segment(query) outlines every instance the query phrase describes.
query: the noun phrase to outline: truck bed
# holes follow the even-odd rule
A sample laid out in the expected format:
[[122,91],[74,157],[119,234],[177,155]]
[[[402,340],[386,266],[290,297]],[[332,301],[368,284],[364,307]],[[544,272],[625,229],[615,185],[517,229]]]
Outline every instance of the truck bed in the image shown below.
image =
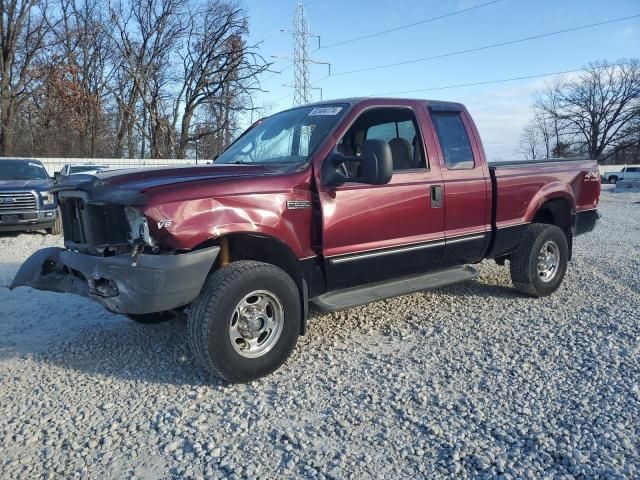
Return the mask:
[[[490,254],[491,258],[506,253],[521,235],[524,228],[533,221],[535,216],[544,203],[551,201],[558,203],[565,202],[569,205],[575,205],[572,215],[593,210],[595,211],[600,192],[599,174],[596,161],[581,159],[549,159],[549,160],[498,162],[489,163],[489,168],[492,187],[492,225],[494,233],[494,239]],[[546,193],[550,191],[556,191],[551,197]],[[568,222],[574,221],[569,217]]]

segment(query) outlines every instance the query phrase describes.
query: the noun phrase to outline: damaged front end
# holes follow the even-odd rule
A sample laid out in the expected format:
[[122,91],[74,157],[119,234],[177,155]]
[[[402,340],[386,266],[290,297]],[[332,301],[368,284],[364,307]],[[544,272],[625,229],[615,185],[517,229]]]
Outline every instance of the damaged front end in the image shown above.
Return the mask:
[[145,314],[172,310],[188,304],[196,298],[219,252],[219,246],[185,253],[163,250],[150,234],[146,217],[141,213],[146,201],[142,193],[117,187],[108,187],[96,177],[83,176],[60,184],[56,189],[62,216],[65,241],[65,248],[48,248],[37,251],[21,266],[10,287],[28,286],[40,290],[78,294],[97,301],[113,312],[127,314]]

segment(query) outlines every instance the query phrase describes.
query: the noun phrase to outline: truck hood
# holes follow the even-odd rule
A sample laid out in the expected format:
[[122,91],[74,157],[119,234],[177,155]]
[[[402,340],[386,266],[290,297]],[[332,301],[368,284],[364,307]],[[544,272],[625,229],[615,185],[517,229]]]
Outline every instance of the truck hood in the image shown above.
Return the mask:
[[116,169],[104,171],[95,175],[85,174],[77,174],[66,177],[59,181],[52,190],[56,192],[73,190],[87,192],[87,200],[93,203],[111,203],[124,205],[141,206],[146,204],[145,192],[155,188],[184,183],[243,177],[255,177],[278,174],[282,172],[263,166],[249,165],[207,165],[203,166],[146,168],[134,169]]
[[244,177],[259,176],[278,173],[277,171],[260,165],[207,165],[203,166],[184,166],[132,169],[107,170],[94,176],[106,183],[115,186],[125,186],[142,192],[152,188],[174,184],[202,180],[212,180],[233,177]]
[[26,180],[19,180],[0,180],[0,190],[11,191],[31,190],[42,191],[49,189],[52,185],[52,180],[48,179]]

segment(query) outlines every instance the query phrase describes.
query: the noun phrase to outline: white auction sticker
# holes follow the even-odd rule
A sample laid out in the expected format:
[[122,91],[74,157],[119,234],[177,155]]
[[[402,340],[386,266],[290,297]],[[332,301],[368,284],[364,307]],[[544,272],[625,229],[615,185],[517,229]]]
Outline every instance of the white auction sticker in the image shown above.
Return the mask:
[[307,115],[312,116],[330,116],[337,115],[342,109],[342,107],[318,107],[320,108],[315,108]]

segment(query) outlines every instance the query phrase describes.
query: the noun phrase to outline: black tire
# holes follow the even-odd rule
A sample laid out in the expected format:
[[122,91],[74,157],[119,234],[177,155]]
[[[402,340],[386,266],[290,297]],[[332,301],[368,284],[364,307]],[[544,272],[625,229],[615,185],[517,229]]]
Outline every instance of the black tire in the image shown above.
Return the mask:
[[[510,264],[510,273],[515,288],[522,293],[535,297],[548,296],[559,288],[566,273],[568,258],[568,245],[567,238],[563,230],[554,225],[534,223],[528,227],[522,242],[516,251],[511,255]],[[544,281],[538,270],[538,257],[544,245],[548,245],[548,241],[556,245],[559,258],[555,272],[550,280]]]
[[143,314],[126,314],[127,317],[135,322],[142,324],[156,324],[165,322],[173,319],[176,316],[171,312],[157,312],[159,313]]
[[61,215],[59,211],[58,212],[57,217],[52,227],[46,229],[47,234],[55,235],[59,235],[63,233],[63,228]]
[[614,185],[617,184],[618,180],[618,177],[616,176],[611,176],[609,179],[609,183]]
[[[231,382],[247,382],[266,375],[274,371],[284,363],[294,348],[299,335],[302,316],[299,291],[293,279],[281,269],[273,265],[255,261],[236,261],[212,273],[208,278],[198,298],[191,306],[188,316],[188,336],[191,349],[198,363],[209,372]],[[240,302],[254,291],[267,291],[278,299],[282,307],[282,317],[281,332],[269,350],[255,358],[248,358],[240,354],[231,342],[230,334],[233,314]]]

